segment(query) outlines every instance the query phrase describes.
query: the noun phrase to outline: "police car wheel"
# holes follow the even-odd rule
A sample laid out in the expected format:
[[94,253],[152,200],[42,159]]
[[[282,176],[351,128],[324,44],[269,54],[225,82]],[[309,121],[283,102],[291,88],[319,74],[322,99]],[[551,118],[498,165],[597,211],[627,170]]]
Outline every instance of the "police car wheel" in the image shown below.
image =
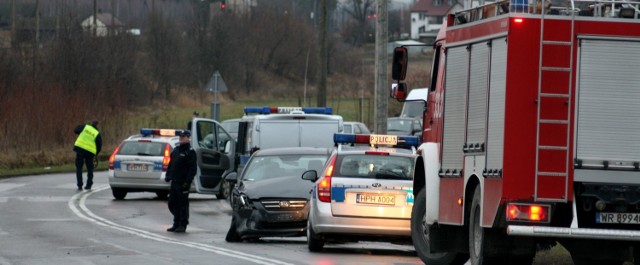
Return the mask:
[[318,252],[322,251],[325,241],[319,236],[315,233],[311,225],[311,221],[308,221],[307,226],[307,237],[308,247],[309,251],[314,252]]
[[124,199],[126,197],[127,193],[127,191],[123,189],[119,188],[112,188],[112,195],[113,195],[115,199],[120,200]]
[[218,199],[225,199],[229,198],[230,195],[231,185],[229,181],[223,180],[220,190],[217,196]]
[[168,196],[169,192],[167,191],[156,191],[156,196],[160,199],[164,200],[168,198]]

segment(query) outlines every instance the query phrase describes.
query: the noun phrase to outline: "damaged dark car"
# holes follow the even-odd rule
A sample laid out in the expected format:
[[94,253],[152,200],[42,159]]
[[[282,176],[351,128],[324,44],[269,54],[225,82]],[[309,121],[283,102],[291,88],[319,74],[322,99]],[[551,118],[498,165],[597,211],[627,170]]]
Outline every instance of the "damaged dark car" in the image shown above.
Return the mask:
[[244,240],[254,240],[264,237],[290,237],[306,235],[306,227],[309,210],[308,203],[313,184],[300,178],[303,172],[310,170],[321,171],[331,152],[329,148],[291,147],[287,148],[277,148],[260,150],[252,155],[240,176],[231,175],[226,178],[235,184],[230,200],[233,211],[230,228],[225,238],[227,242],[240,242]]

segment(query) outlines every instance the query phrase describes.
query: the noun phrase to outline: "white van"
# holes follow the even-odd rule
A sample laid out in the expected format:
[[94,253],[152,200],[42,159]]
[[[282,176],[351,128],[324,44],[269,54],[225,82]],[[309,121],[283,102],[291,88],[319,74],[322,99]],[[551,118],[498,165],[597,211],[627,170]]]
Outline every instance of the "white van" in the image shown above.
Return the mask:
[[[334,146],[333,138],[333,134],[343,132],[343,120],[342,116],[332,114],[332,108],[328,107],[245,107],[245,114],[242,118],[241,123],[246,123],[244,130],[244,135],[237,135],[244,138],[244,146],[242,152],[249,155],[255,150],[282,147],[325,147],[329,148]],[[242,158],[240,164],[244,164],[244,162]]]
[[401,112],[400,117],[421,118],[423,117],[426,102],[429,91],[429,88],[413,88],[409,93],[405,101]]

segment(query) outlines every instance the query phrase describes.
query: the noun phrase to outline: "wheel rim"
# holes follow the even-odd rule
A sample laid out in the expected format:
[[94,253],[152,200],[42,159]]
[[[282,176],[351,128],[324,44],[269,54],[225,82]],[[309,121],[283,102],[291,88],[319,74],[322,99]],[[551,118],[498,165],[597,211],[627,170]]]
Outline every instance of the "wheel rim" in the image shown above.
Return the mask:
[[229,187],[230,185],[228,181],[224,181],[222,187],[220,188],[224,189],[222,191],[222,195],[225,197],[223,198],[228,198],[230,193],[229,191]]

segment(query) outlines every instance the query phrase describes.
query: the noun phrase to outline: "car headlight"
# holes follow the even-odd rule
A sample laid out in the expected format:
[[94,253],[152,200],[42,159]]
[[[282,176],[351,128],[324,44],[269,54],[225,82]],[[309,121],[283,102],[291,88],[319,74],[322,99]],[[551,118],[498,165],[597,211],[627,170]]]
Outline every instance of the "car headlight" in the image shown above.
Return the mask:
[[250,207],[250,203],[249,199],[245,194],[241,194],[239,197],[240,202],[241,206],[246,207]]

